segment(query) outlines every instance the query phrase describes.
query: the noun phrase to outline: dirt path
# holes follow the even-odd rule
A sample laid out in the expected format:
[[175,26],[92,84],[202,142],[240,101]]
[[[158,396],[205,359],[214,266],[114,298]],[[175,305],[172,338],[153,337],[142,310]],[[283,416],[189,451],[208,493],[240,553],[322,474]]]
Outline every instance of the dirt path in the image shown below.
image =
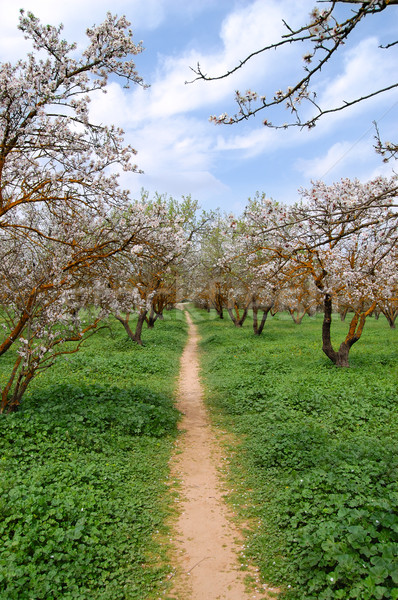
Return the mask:
[[171,476],[180,482],[180,513],[176,524],[173,538],[176,560],[176,574],[173,580],[173,589],[168,598],[183,600],[243,600],[255,598],[259,600],[267,597],[257,591],[246,592],[244,583],[245,573],[240,570],[239,552],[242,552],[242,539],[232,520],[227,507],[224,502],[218,475],[218,468],[222,460],[221,451],[211,427],[202,399],[202,391],[199,379],[199,368],[197,348],[198,335],[188,313],[186,313],[189,329],[189,339],[182,356],[178,397],[178,407],[184,415],[180,427],[183,432],[178,442],[177,452],[171,463]]

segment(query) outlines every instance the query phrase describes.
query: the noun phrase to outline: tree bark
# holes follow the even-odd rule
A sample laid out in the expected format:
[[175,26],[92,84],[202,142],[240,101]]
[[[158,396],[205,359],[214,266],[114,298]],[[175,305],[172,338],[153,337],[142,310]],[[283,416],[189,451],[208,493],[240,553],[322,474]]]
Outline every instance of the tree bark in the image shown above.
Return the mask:
[[262,318],[260,324],[258,324],[258,313],[259,307],[257,303],[256,299],[253,298],[252,302],[253,320],[253,330],[255,335],[260,336],[263,331],[265,323],[267,319],[268,314],[271,309],[273,305],[270,305],[262,308],[263,313]]
[[129,322],[130,313],[126,313],[126,317],[124,318],[119,315],[114,315],[117,320],[121,322],[129,338],[133,341],[139,345],[143,345],[141,337],[143,326],[147,312],[146,310],[142,310],[138,315],[138,317],[135,332],[131,330]]
[[294,309],[289,309],[289,312],[291,316],[294,323],[298,325],[300,325],[301,324],[304,317],[307,314],[308,310],[309,309],[304,309],[304,312],[301,313],[301,315],[297,309],[296,315]]
[[332,299],[330,295],[326,293],[324,303],[324,316],[322,334],[323,351],[334,364],[339,367],[349,367],[349,353],[351,348],[361,337],[367,316],[371,315],[377,303],[373,303],[369,309],[360,313],[355,313],[350,323],[349,331],[345,339],[341,344],[338,351],[334,350],[331,340],[332,306]]
[[14,380],[20,364],[22,360],[22,356],[18,356],[14,365],[14,367],[8,382],[3,389],[1,395],[0,413],[4,413],[9,408],[9,404],[12,403],[12,399],[9,398],[9,394]]
[[340,319],[343,323],[344,322],[346,317],[348,313],[348,308],[345,308],[339,311],[340,317]]
[[389,310],[381,309],[382,314],[383,313],[387,320],[391,329],[395,329],[396,327],[395,322],[398,315],[398,310]]
[[330,295],[326,293],[324,303],[324,316],[322,332],[323,351],[336,366],[343,367],[349,367],[349,363],[348,358],[350,347],[344,342],[341,344],[338,352],[334,350],[331,340],[332,307],[332,299]]
[[[228,307],[227,310],[230,317],[232,321],[236,327],[242,327],[245,320],[247,316],[249,307],[249,304],[246,305],[243,311],[242,315],[240,315],[239,308],[237,304],[235,302],[234,307],[235,308]],[[233,313],[234,309],[236,314]]]
[[331,361],[336,364],[336,353],[333,348],[331,340],[331,334],[332,312],[332,299],[329,294],[325,294],[324,305],[324,316],[322,330],[322,350]]
[[150,314],[146,316],[145,315],[145,320],[149,329],[151,329],[153,328],[155,323],[159,316],[157,313],[156,314],[153,306],[151,308]]
[[216,311],[220,319],[224,319],[223,306],[224,306],[223,301],[222,295],[220,293],[216,293],[213,303]]
[[14,342],[21,334],[28,322],[31,316],[31,312],[33,308],[34,304],[36,300],[36,289],[30,295],[25,308],[23,312],[20,316],[18,322],[2,344],[0,344],[0,355],[4,354],[12,345]]

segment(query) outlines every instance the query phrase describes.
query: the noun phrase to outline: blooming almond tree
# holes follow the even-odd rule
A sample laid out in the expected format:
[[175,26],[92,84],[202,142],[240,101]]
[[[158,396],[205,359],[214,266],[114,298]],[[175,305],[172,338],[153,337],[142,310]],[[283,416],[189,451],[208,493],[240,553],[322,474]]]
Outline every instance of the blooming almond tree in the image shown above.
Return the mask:
[[[314,183],[312,189],[302,191],[303,202],[293,206],[285,206],[262,197],[251,203],[247,216],[251,223],[252,251],[254,256],[263,254],[265,266],[273,254],[277,257],[275,272],[279,280],[279,289],[295,287],[303,292],[309,286],[314,287],[323,298],[324,317],[322,335],[323,352],[338,366],[349,366],[348,356],[351,348],[360,338],[367,318],[384,298],[391,298],[396,285],[397,262],[396,257],[398,223],[397,202],[397,177],[389,179],[379,177],[365,184],[347,179],[330,186],[320,182]],[[333,301],[336,306],[344,306],[353,313],[348,333],[338,350],[334,348],[331,339]]]
[[217,213],[213,214],[205,230],[201,236],[200,242],[191,254],[188,263],[188,270],[185,274],[184,279],[187,297],[192,297],[198,305],[208,309],[214,307],[220,319],[224,319],[224,311],[227,307],[227,281],[224,261],[229,225],[228,220]]
[[398,316],[398,292],[396,287],[394,293],[393,291],[393,296],[387,299],[383,299],[378,302],[378,306],[381,312],[383,313],[387,320],[391,329],[395,329],[396,327],[395,323]]
[[[97,327],[101,319],[111,311],[102,300],[98,302],[97,291],[103,289],[108,273],[118,265],[112,266],[119,254],[141,250],[151,242],[146,207],[140,204],[113,211],[112,216],[104,221],[92,219],[92,213],[81,206],[76,214],[79,218],[68,224],[68,233],[75,239],[75,244],[61,243],[65,222],[59,219],[59,215],[49,213],[46,217],[47,225],[52,229],[55,239],[48,239],[33,230],[38,228],[35,219],[43,219],[43,211],[34,210],[29,216],[29,223],[32,227],[29,236],[19,235],[20,229],[0,228],[0,304],[2,344],[1,353],[6,354],[10,369],[8,378],[0,389],[3,411],[12,409],[19,404],[26,387],[36,374],[51,366],[60,354],[77,350],[81,344]],[[98,307],[93,312],[89,307]],[[127,210],[131,218],[126,219]]]
[[[243,215],[238,219],[231,214],[223,219],[216,219],[212,227],[203,237],[198,268],[200,274],[195,297],[203,305],[205,301],[214,306],[221,318],[225,307],[235,327],[242,327],[251,308],[253,313],[253,330],[256,335],[260,335],[263,330],[268,314],[273,307],[281,284],[279,276],[278,257],[271,251],[267,251],[264,239],[259,240],[263,232],[255,220],[261,200],[257,198],[249,203]],[[263,314],[260,322],[258,317],[260,310]]]
[[223,288],[222,298],[229,315],[236,328],[241,328],[247,317],[251,302],[252,280],[252,275],[246,268],[245,264],[247,251],[245,243],[245,238],[241,234],[241,228],[243,224],[231,214],[225,220],[224,227],[221,231],[217,231],[215,242],[219,236],[219,242],[221,242],[211,264],[211,271],[218,276],[213,281],[213,288],[219,295]]
[[[190,240],[185,228],[187,215],[180,211],[175,210],[176,204],[173,199],[173,211],[169,203],[159,198],[153,202],[144,198],[139,202],[135,203],[123,213],[123,219],[127,230],[134,227],[137,222],[137,210],[141,211],[143,222],[143,242],[127,246],[116,255],[102,279],[97,282],[96,303],[113,315],[123,326],[129,338],[140,345],[142,344],[142,329],[145,322],[153,326],[154,316],[151,309],[160,304],[163,297],[175,299],[178,269],[183,261],[190,244]],[[134,311],[138,314],[134,332],[131,328],[131,316]]]
[[[79,58],[75,58],[76,45],[68,43],[61,38],[62,27],[43,26],[33,14],[21,11],[20,28],[32,42],[34,50],[25,61],[19,61],[14,65],[3,63],[0,78],[0,228],[8,230],[31,241],[44,239],[75,247],[74,260],[80,260],[90,254],[94,257],[109,252],[103,247],[99,230],[87,247],[80,247],[72,231],[75,221],[89,222],[98,219],[103,223],[111,207],[127,201],[127,195],[118,188],[116,175],[108,172],[114,164],[126,170],[137,170],[130,160],[134,150],[122,145],[122,131],[90,123],[88,109],[90,93],[98,89],[105,89],[109,74],[116,74],[128,82],[142,83],[129,56],[141,52],[142,48],[134,44],[128,22],[109,15],[102,25],[86,30],[90,42]],[[22,332],[27,316],[27,312],[0,347],[2,352]],[[59,225],[56,232],[47,219],[52,214]],[[83,206],[85,213],[83,218],[80,213]]]
[[[290,251],[290,271],[292,278],[311,277],[324,298],[323,351],[337,366],[349,366],[349,350],[361,337],[366,319],[375,309],[379,301],[389,295],[395,284],[397,271],[396,254],[398,223],[398,214],[395,209],[397,186],[396,179],[378,178],[365,184],[356,181],[344,180],[329,187],[321,182],[316,183],[311,190],[301,192],[306,201],[293,209],[296,222],[297,246]],[[331,339],[331,331],[333,300],[337,304],[349,307],[353,314],[346,337],[337,351],[333,346]]]
[[133,243],[145,243],[144,235],[138,236],[138,231],[143,231],[142,220],[128,230],[122,226],[122,218],[114,219],[115,210],[120,215],[128,205],[128,194],[118,187],[117,169],[138,171],[131,159],[135,151],[123,143],[123,132],[113,127],[100,126],[90,121],[88,106],[93,91],[105,90],[109,75],[119,77],[126,83],[142,84],[131,57],[143,51],[141,45],[134,44],[127,20],[108,15],[102,24],[87,30],[88,45],[79,55],[75,44],[69,44],[61,37],[62,27],[43,26],[33,14],[21,12],[19,28],[32,43],[33,49],[26,60],[3,64],[0,77],[0,224],[2,261],[0,267],[0,296],[2,323],[0,354],[15,350],[21,359],[11,370],[10,377],[1,390],[3,411],[17,404],[43,358],[48,366],[58,352],[64,340],[74,338],[80,343],[82,333],[97,325],[97,316],[79,325],[77,298],[73,295],[94,280],[100,264],[105,264],[116,253]]
[[398,316],[398,268],[394,268],[398,265],[398,245],[396,245],[390,255],[390,260],[391,272],[389,273],[388,284],[385,288],[384,295],[380,295],[377,308],[375,312],[375,316],[378,317],[379,313],[382,313],[385,317],[391,329],[396,329],[396,320]]
[[[275,315],[280,308],[280,299],[287,285],[287,281],[284,270],[286,262],[285,254],[275,251],[284,240],[290,228],[288,208],[257,192],[254,198],[249,198],[244,214],[244,226],[241,231],[246,248],[246,270],[252,274],[252,296],[253,326],[254,334],[258,336],[262,333],[268,314]],[[263,313],[260,323],[258,319],[258,313],[259,309]]]
[[[0,412],[14,410],[19,403],[31,380],[40,372],[48,368],[61,353],[75,351],[91,331],[95,330],[99,322],[97,314],[83,322],[79,317],[79,310],[84,300],[81,296],[82,283],[87,284],[88,268],[75,258],[72,245],[63,246],[59,243],[36,236],[31,232],[29,238],[24,235],[15,234],[15,229],[0,229],[0,312],[2,320],[1,325],[1,354],[7,358],[10,369],[4,372],[4,382],[0,387],[1,402]],[[49,220],[56,235],[60,235],[53,216]],[[77,239],[82,235],[76,226],[74,233]],[[76,346],[64,345],[66,341],[77,342]],[[28,224],[36,224],[32,217]]]
[[311,279],[307,281],[299,281],[300,285],[296,286],[297,281],[293,280],[291,286],[285,287],[279,296],[277,302],[279,310],[287,310],[296,324],[301,324],[305,315],[314,315],[322,302],[322,296],[314,285]]
[[[136,152],[129,146],[123,146],[122,131],[113,127],[99,126],[90,122],[88,108],[91,94],[96,90],[105,88],[110,75],[116,75],[128,82],[143,84],[129,55],[141,53],[142,47],[133,43],[129,23],[123,18],[118,19],[109,14],[102,25],[87,30],[89,44],[80,57],[76,58],[76,44],[68,44],[61,36],[62,27],[43,26],[34,15],[21,13],[19,27],[32,42],[34,50],[25,61],[18,61],[14,66],[9,63],[2,64],[0,79],[0,227],[18,227],[15,218],[21,205],[35,205],[43,203],[62,216],[66,206],[72,210],[82,203],[97,210],[120,198],[116,174],[110,175],[109,167],[117,165],[126,170],[137,170],[130,157]],[[51,237],[52,233],[45,228],[39,230],[44,236]]]

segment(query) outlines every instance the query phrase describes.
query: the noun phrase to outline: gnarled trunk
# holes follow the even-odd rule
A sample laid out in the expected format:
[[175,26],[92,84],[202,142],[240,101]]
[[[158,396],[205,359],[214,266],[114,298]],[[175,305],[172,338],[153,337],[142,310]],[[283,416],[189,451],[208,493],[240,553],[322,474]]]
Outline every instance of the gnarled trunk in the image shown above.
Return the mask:
[[298,325],[301,324],[304,317],[308,312],[308,308],[305,308],[301,314],[297,308],[297,310],[293,309],[288,309],[294,323]]
[[149,329],[151,329],[153,328],[155,323],[159,316],[157,312],[156,314],[153,305],[149,314],[145,316],[145,320]]
[[139,345],[143,345],[141,337],[143,326],[147,312],[147,310],[143,310],[139,313],[134,333],[131,329],[129,323],[130,313],[126,313],[126,317],[124,318],[119,315],[114,315],[117,320],[121,322],[128,336],[131,340],[135,342]]
[[373,303],[369,309],[360,313],[355,313],[350,323],[349,331],[345,339],[341,344],[338,351],[334,350],[331,340],[332,306],[332,299],[329,294],[325,294],[324,307],[324,316],[322,332],[323,351],[334,364],[339,367],[349,367],[349,352],[351,348],[361,337],[367,316],[371,315],[377,303]]
[[218,293],[216,293],[214,297],[213,304],[216,311],[220,319],[224,318],[223,308],[224,306],[224,302],[222,294]]
[[266,320],[269,312],[272,308],[273,304],[260,308],[263,312],[262,318],[260,324],[258,322],[258,313],[259,307],[255,298],[254,297],[252,301],[253,321],[253,328],[254,334],[260,336],[263,331]]
[[233,308],[229,307],[227,309],[229,315],[231,319],[236,327],[242,327],[245,320],[247,316],[249,307],[249,303],[246,305],[241,316],[237,303],[234,303],[234,307]]
[[381,309],[382,314],[383,313],[387,320],[391,329],[395,329],[396,327],[395,322],[398,315],[398,309],[390,308],[386,309]]

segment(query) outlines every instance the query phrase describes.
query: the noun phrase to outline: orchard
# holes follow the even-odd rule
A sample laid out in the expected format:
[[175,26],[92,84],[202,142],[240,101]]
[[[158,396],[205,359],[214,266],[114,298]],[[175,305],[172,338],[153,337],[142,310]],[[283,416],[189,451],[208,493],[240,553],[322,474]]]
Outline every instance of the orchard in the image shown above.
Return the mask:
[[[189,306],[203,332],[204,375],[214,415],[245,439],[246,484],[268,477],[280,502],[280,513],[266,489],[255,491],[258,507],[262,496],[291,544],[286,548],[273,528],[271,534],[280,545],[274,564],[289,559],[298,573],[294,586],[308,585],[308,595],[293,595],[285,585],[287,570],[260,567],[283,588],[281,593],[293,598],[398,598],[396,496],[396,468],[391,450],[397,432],[394,418],[379,450],[373,445],[377,434],[371,396],[363,385],[368,380],[384,417],[397,400],[396,380],[384,380],[384,393],[372,378],[373,346],[367,350],[365,333],[369,323],[379,337],[378,353],[396,353],[395,323],[398,315],[398,177],[377,177],[366,182],[345,178],[329,186],[320,180],[299,191],[300,201],[283,204],[257,191],[239,215],[204,210],[189,196],[177,199],[143,191],[138,199],[119,185],[118,172],[139,172],[133,148],[125,144],[123,130],[91,122],[89,103],[94,92],[107,89],[110,78],[145,87],[133,61],[143,48],[134,42],[128,21],[109,14],[101,25],[88,29],[85,49],[62,39],[62,27],[45,26],[30,12],[21,11],[19,28],[32,45],[32,53],[14,64],[3,63],[0,78],[0,411],[5,444],[1,457],[13,467],[3,478],[1,536],[8,553],[0,575],[1,598],[91,598],[107,557],[95,558],[96,544],[111,543],[108,508],[96,520],[94,487],[107,470],[108,452],[122,473],[141,472],[137,493],[146,498],[126,508],[130,525],[140,522],[136,533],[122,532],[124,548],[114,549],[101,598],[133,598],[154,593],[167,574],[155,566],[151,582],[137,591],[131,581],[145,581],[141,566],[149,556],[141,548],[142,534],[151,538],[167,512],[158,499],[165,491],[149,464],[152,460],[163,480],[178,417],[172,403],[179,357],[185,338],[185,321],[178,307]],[[298,125],[302,125],[296,105],[304,99],[316,106],[308,87],[320,53],[333,54],[360,20],[381,4],[364,2],[353,18],[337,28],[332,10],[313,13],[311,23],[289,34],[286,44],[304,35],[314,42],[308,75],[293,88],[254,108],[258,95],[236,95],[241,112],[232,119],[224,115],[213,120],[227,124],[286,101]],[[67,485],[58,490],[57,475],[43,459],[46,451],[57,466],[75,453],[76,476],[94,514],[88,519],[92,571],[84,584],[73,574],[70,593],[46,571],[38,542],[47,543],[54,559],[57,544],[28,535],[17,513],[41,516],[51,539],[64,543],[65,555],[54,572],[58,578],[63,560],[76,561],[84,571],[82,532],[87,522],[75,515],[75,500],[68,500]],[[365,437],[349,447],[354,421],[369,424],[369,443],[378,457],[367,454]],[[290,383],[283,391],[279,380],[290,379],[298,353],[297,368],[315,369],[321,376]],[[18,473],[19,456],[26,472],[32,467],[36,453],[43,472],[34,474],[34,492]],[[116,474],[111,502],[118,521],[124,518],[116,505],[127,491]],[[351,407],[353,371],[359,382],[366,403],[358,402],[358,416]],[[102,455],[97,469],[94,459],[83,468],[81,448]],[[23,553],[32,559],[31,577],[43,582],[36,587],[24,572]],[[122,592],[118,568],[129,571],[128,591]],[[326,373],[334,395],[327,404],[322,376]],[[347,417],[345,434],[334,406],[335,401]],[[251,540],[251,554],[261,563],[259,541]],[[324,516],[311,503],[311,494],[326,505]],[[109,486],[98,483],[98,497],[108,498]],[[357,467],[366,462],[363,494]],[[304,124],[311,128],[324,113],[322,109]],[[327,434],[336,434],[327,460]],[[130,543],[139,549],[129,568]],[[362,337],[360,361],[352,349]],[[296,538],[286,521],[295,521],[298,533]],[[157,499],[144,495],[145,481]],[[389,491],[383,499],[377,477]],[[344,484],[332,478],[332,472],[346,478]],[[47,513],[46,485],[52,495]],[[296,465],[297,443],[303,452]],[[379,152],[389,151],[379,139]],[[259,507],[253,515],[265,519]],[[282,494],[276,481],[286,484]]]

